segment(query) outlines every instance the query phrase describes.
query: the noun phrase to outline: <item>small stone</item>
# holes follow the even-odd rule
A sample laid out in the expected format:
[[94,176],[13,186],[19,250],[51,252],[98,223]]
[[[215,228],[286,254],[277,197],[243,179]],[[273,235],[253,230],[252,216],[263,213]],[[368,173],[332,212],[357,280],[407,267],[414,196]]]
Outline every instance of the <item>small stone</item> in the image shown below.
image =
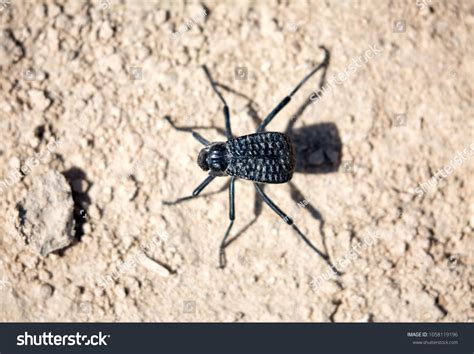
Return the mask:
[[52,275],[47,271],[43,269],[40,269],[38,272],[38,278],[42,281],[47,281],[51,279]]
[[101,191],[101,192],[103,195],[103,201],[106,202],[110,202],[112,199],[112,188],[109,186],[105,186]]
[[146,256],[142,259],[141,263],[144,267],[153,272],[163,277],[168,277],[170,274],[169,270],[165,267],[147,256]]
[[28,91],[29,98],[31,103],[35,110],[44,111],[48,108],[51,103],[51,99],[47,98],[44,92],[40,90],[33,89]]
[[50,298],[52,296],[54,292],[54,288],[52,285],[48,284],[42,284],[40,287],[40,296],[44,299]]
[[155,23],[157,26],[161,25],[166,22],[167,18],[167,14],[165,10],[159,10],[155,13],[154,20],[155,18]]
[[16,157],[12,157],[9,161],[9,167],[13,168],[14,169],[19,169],[20,167],[20,160]]
[[103,22],[99,30],[99,38],[106,40],[110,39],[113,35],[114,33],[112,27],[111,27],[109,22]]
[[58,5],[54,4],[50,4],[47,9],[49,10],[47,12],[50,18],[54,18],[55,17],[61,13],[61,9]]
[[113,54],[108,57],[106,61],[106,65],[111,71],[115,73],[119,73],[121,71],[123,64],[121,57],[117,54]]
[[83,2],[79,1],[73,1],[71,2],[66,2],[63,8],[64,8],[64,12],[68,15],[72,16],[76,16],[80,13],[83,6],[84,5]]
[[44,81],[46,78],[47,77],[47,73],[43,70],[36,70],[35,73],[35,80],[38,81]]
[[123,299],[127,297],[127,292],[125,288],[121,286],[117,286],[114,291],[116,295],[119,299]]
[[91,231],[93,231],[90,223],[85,223],[83,226],[83,230],[84,234],[82,239],[80,239],[84,241],[85,242],[90,239],[86,236],[89,235],[93,232]]
[[34,9],[34,13],[35,17],[42,19],[46,14],[45,13],[45,9],[46,5],[42,4],[37,4]]
[[51,252],[68,246],[72,241],[74,237],[74,230],[75,222],[73,216],[74,204],[71,189],[64,176],[57,171],[50,171],[35,179],[25,198],[18,203],[18,221],[16,225],[19,233],[23,238],[27,244],[32,245],[41,256],[45,256]]

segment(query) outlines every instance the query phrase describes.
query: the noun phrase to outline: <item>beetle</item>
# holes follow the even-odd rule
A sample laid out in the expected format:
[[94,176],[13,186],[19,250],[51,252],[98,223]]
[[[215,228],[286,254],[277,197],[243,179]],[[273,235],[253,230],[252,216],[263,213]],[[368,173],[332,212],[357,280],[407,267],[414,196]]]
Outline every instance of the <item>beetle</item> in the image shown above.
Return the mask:
[[262,188],[261,184],[279,184],[289,182],[292,178],[295,168],[295,149],[289,136],[283,133],[265,131],[266,127],[291,100],[293,96],[309,78],[322,68],[327,66],[329,58],[329,52],[325,47],[321,47],[325,53],[325,59],[300,81],[289,95],[284,98],[265,118],[257,129],[256,133],[237,137],[233,137],[230,121],[230,113],[227,103],[217,87],[207,67],[204,64],[203,69],[214,91],[222,102],[227,142],[210,142],[192,129],[177,127],[169,117],[165,117],[175,130],[191,132],[194,138],[206,147],[200,150],[197,159],[197,165],[208,174],[204,181],[193,191],[191,196],[179,198],[174,201],[164,201],[165,205],[174,205],[197,196],[217,177],[230,177],[229,192],[229,216],[230,222],[220,245],[219,258],[219,268],[224,268],[226,264],[225,251],[227,240],[235,220],[235,180],[239,178],[253,182],[259,196],[286,224],[290,225],[308,246],[333,267],[328,256],[315,247],[296,225],[267,195]]

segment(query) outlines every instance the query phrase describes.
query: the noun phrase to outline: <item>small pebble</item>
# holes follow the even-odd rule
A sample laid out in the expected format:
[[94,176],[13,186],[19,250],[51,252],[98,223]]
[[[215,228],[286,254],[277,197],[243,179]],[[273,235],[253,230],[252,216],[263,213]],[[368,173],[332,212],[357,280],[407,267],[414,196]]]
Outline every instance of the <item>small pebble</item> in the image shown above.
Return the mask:
[[154,272],[163,277],[167,277],[171,274],[170,273],[168,269],[157,262],[153,260],[147,256],[145,256],[142,260],[142,265],[149,270]]
[[123,298],[127,297],[127,293],[125,288],[121,286],[116,286],[114,290],[115,293],[119,299],[123,299]]
[[49,298],[53,295],[54,291],[54,287],[52,285],[48,284],[42,284],[40,288],[40,294],[43,299],[45,299]]
[[46,97],[45,93],[41,90],[40,90],[33,89],[28,91],[28,95],[31,103],[34,108],[40,111],[44,111],[48,108],[51,103],[51,100],[47,97]]
[[19,169],[20,167],[20,160],[16,157],[12,157],[9,161],[9,167],[13,168],[14,169]]
[[160,25],[166,22],[167,18],[167,14],[165,10],[158,10],[155,14],[154,18],[155,22],[156,25]]
[[99,38],[107,40],[111,38],[112,37],[114,33],[112,27],[111,27],[109,22],[104,22],[100,28],[99,31]]

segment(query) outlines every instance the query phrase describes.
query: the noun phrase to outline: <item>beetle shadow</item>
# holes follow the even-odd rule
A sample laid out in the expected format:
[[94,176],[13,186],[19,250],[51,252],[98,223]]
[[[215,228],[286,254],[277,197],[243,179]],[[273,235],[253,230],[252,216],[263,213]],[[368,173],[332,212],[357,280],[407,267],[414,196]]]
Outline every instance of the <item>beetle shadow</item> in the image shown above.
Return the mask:
[[326,122],[324,123],[319,123],[292,130],[286,132],[290,137],[294,143],[296,156],[296,163],[295,172],[306,174],[320,174],[337,172],[341,163],[342,149],[342,144],[337,126],[334,123]]

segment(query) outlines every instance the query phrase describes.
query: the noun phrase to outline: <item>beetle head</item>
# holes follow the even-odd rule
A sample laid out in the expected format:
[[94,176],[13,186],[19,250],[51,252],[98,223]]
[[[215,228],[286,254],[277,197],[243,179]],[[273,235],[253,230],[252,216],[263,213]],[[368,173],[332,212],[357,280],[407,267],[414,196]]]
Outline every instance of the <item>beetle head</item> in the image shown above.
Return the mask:
[[210,175],[220,176],[225,175],[224,171],[226,170],[228,164],[225,143],[214,143],[208,146],[207,146],[200,151],[198,157],[197,162],[199,166],[202,170],[206,171],[210,170]]
[[199,166],[202,170],[207,171],[209,170],[209,166],[207,162],[207,160],[209,152],[209,147],[206,147],[200,150],[198,157],[197,162]]

